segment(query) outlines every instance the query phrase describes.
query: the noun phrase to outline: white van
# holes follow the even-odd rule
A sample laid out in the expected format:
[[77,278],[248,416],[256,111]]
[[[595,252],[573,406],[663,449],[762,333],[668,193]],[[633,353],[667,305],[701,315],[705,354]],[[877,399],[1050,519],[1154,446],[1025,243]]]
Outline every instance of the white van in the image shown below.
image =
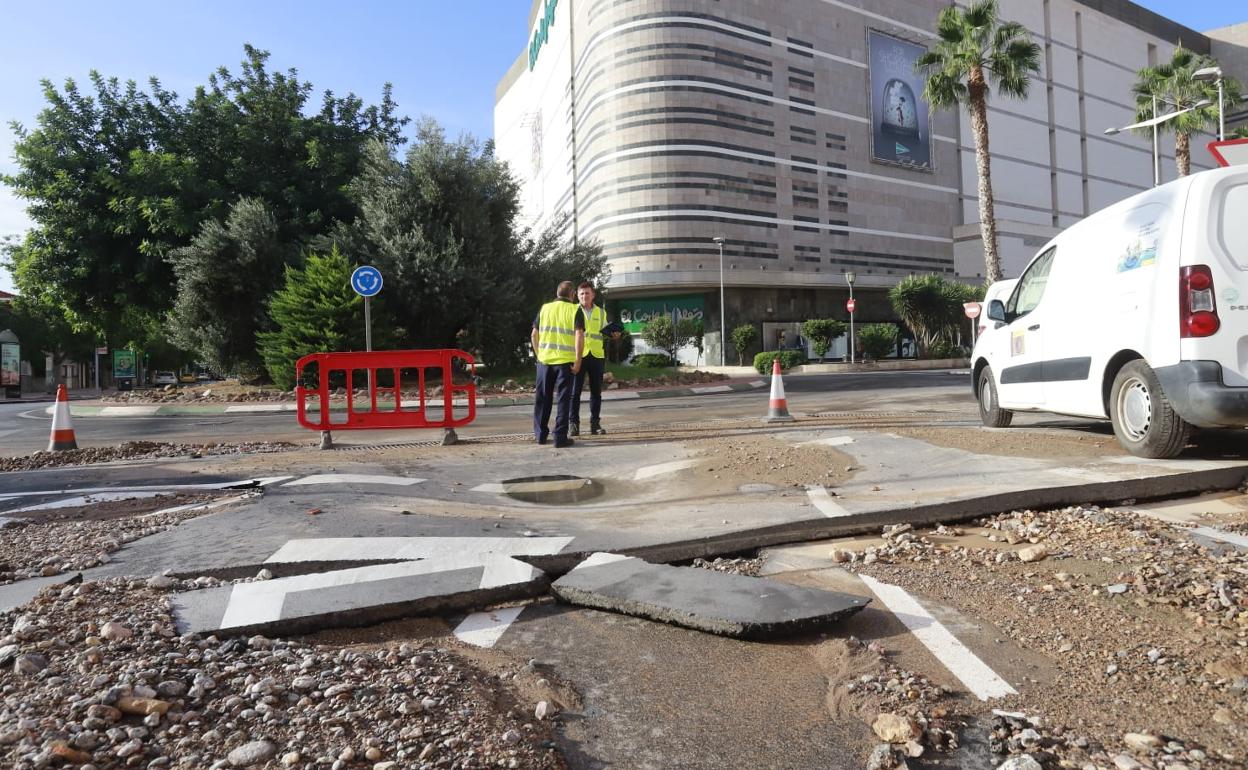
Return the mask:
[[1111,420],[1120,443],[1135,455],[1154,458],[1172,457],[1182,452],[1193,428],[1248,427],[1248,166],[1235,166],[1192,175],[1124,200],[1073,225],[1045,246],[1023,272],[1007,299],[989,301],[986,314],[989,321],[973,352],[973,385],[985,426],[1009,426],[1014,411],[1038,411]]

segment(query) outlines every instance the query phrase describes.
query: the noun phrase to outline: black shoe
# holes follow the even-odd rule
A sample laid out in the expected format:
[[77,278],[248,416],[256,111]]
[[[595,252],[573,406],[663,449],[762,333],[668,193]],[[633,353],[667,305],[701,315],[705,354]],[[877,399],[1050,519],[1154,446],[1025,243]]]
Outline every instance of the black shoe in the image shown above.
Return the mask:
[[548,443],[548,436],[541,436],[536,439],[536,443],[540,445],[544,445]]
[[575,437],[580,435],[579,422],[571,422],[569,429],[569,435]]
[[607,432],[602,427],[600,423],[595,422],[591,424],[591,435],[606,435]]
[[561,440],[556,439],[554,446],[556,449],[569,447],[573,446],[575,442],[571,438],[567,438],[561,441]]

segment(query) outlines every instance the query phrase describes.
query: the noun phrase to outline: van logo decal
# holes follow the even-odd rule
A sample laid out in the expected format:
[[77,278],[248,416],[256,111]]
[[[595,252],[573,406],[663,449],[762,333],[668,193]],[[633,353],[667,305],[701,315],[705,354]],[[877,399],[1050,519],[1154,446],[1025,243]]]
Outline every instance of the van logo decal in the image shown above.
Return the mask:
[[1140,226],[1135,238],[1126,248],[1119,258],[1116,272],[1121,273],[1137,269],[1141,267],[1153,265],[1156,260],[1160,229],[1156,222],[1149,222]]

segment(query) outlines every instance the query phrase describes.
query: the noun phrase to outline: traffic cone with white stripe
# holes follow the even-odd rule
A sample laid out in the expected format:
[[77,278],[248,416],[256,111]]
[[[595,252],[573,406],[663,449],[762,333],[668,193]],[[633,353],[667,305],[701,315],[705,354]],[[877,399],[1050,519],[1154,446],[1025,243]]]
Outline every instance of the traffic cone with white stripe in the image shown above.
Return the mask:
[[73,450],[78,448],[72,425],[67,388],[62,384],[58,386],[55,406],[53,410],[53,418],[48,451],[56,451]]
[[796,420],[788,413],[779,357],[773,360],[773,372],[770,395],[769,412],[763,422],[770,423],[792,422]]

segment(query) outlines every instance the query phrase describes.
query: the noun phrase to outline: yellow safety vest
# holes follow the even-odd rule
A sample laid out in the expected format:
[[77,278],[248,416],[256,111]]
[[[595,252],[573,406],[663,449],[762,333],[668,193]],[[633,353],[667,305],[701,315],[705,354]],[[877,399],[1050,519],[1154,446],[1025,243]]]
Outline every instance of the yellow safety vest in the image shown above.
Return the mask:
[[585,355],[601,359],[605,357],[604,351],[603,338],[601,331],[606,322],[606,313],[600,306],[594,305],[588,313],[578,304],[585,319]]
[[563,300],[556,300],[542,305],[539,315],[537,357],[542,364],[555,365],[574,363],[576,356],[576,339],[575,332],[576,318],[580,308],[576,303]]

